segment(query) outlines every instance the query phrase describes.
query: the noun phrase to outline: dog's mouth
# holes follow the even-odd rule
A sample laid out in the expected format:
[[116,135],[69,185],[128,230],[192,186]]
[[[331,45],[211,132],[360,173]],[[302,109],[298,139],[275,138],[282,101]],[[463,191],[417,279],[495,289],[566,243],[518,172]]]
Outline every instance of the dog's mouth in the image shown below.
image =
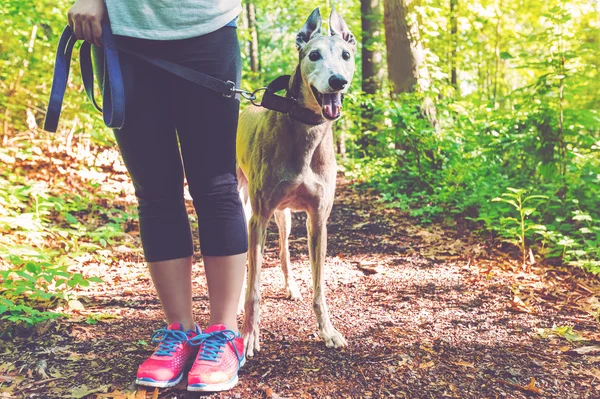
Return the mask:
[[341,116],[342,106],[342,102],[343,98],[342,93],[338,92],[334,93],[321,93],[317,91],[313,86],[312,88],[314,93],[317,100],[321,106],[323,115],[327,119],[332,120],[336,120]]

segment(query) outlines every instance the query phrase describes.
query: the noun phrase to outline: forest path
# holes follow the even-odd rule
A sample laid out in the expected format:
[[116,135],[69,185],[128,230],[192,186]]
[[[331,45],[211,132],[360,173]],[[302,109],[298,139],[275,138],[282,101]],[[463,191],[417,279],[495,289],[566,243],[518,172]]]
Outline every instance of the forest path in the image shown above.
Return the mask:
[[[305,215],[295,213],[291,238],[291,260],[303,299],[295,302],[284,299],[283,279],[278,260],[277,230],[273,221],[269,228],[262,278],[261,351],[240,370],[240,384],[229,392],[205,396],[217,398],[389,398],[600,398],[600,347],[591,348],[589,354],[579,355],[572,350],[600,341],[597,322],[584,309],[597,309],[598,282],[567,269],[545,266],[524,274],[516,261],[488,243],[467,232],[465,226],[417,225],[397,210],[385,208],[374,195],[353,189],[349,183],[339,180],[335,205],[328,226],[328,256],[326,262],[327,297],[334,326],[348,338],[348,348],[328,349],[316,333],[316,324],[310,301],[311,273],[307,255]],[[140,256],[123,248],[115,251],[112,265],[91,264],[105,281],[80,292],[85,310],[72,318],[37,326],[33,331],[0,341],[0,397],[191,398],[199,395],[185,392],[185,378],[179,386],[161,391],[137,389],[132,382],[138,365],[152,352],[151,332],[163,326],[161,309]],[[197,258],[194,274],[194,304],[197,321],[203,327],[208,320],[208,298],[201,260]],[[572,343],[554,333],[543,338],[553,327],[571,326],[589,341]],[[96,312],[97,325],[85,323],[86,313]]]

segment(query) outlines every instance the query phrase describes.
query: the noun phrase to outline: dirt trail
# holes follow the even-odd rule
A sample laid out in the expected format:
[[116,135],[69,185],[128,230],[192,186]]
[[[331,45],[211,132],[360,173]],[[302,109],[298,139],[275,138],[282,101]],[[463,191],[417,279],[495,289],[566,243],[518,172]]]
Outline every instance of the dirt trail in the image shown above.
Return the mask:
[[[435,225],[419,227],[397,211],[385,209],[370,195],[358,192],[342,181],[329,224],[327,268],[327,297],[334,325],[346,336],[350,347],[341,350],[327,349],[318,335],[310,301],[311,274],[308,259],[303,215],[295,215],[291,239],[292,264],[303,298],[295,303],[284,299],[283,278],[277,259],[277,235],[274,223],[270,225],[262,279],[262,351],[240,371],[240,384],[230,392],[205,396],[228,398],[487,398],[600,398],[600,347],[583,356],[572,352],[573,348],[594,345],[599,338],[597,321],[582,309],[594,305],[594,295],[600,293],[599,284],[558,268],[534,268],[534,273],[521,273],[515,262],[487,244],[461,231],[465,227]],[[147,272],[137,253],[116,252],[117,259],[111,266],[97,266],[106,282],[81,293],[87,310],[103,314],[101,321],[91,326],[82,317],[45,324],[28,333],[15,331],[12,339],[6,333],[0,345],[0,397],[196,398],[185,391],[185,380],[176,388],[157,392],[137,391],[132,383],[137,366],[151,351],[150,337],[153,330],[163,326],[160,309]],[[195,265],[195,314],[201,327],[208,321],[208,299],[201,265]],[[554,326],[571,326],[590,341],[570,343],[554,334],[542,339],[538,329],[548,331]]]

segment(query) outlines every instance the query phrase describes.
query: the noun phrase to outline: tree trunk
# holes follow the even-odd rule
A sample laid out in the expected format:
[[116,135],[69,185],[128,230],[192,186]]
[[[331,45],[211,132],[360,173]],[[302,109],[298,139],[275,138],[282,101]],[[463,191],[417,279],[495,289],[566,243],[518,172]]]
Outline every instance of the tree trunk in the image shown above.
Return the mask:
[[381,51],[377,46],[377,41],[381,36],[381,17],[379,0],[361,0],[362,43],[362,88],[365,93],[370,94],[374,94],[380,89],[383,71],[381,63],[382,59]]
[[[388,74],[392,87],[392,94],[409,93],[417,91],[427,91],[430,85],[430,81],[427,69],[423,62],[424,52],[419,39],[419,29],[417,21],[408,21],[409,13],[419,0],[384,0],[384,19],[386,39]],[[432,98],[426,97],[421,106],[421,114],[428,119],[433,127],[437,129],[437,121],[435,108]]]
[[389,79],[392,85],[392,90],[394,94],[413,92],[417,89],[416,85],[419,77],[418,64],[421,57],[420,50],[411,31],[415,24],[412,27],[408,25],[407,20],[408,8],[412,0],[384,0],[384,21],[386,36],[387,62]]
[[500,61],[500,25],[501,21],[500,10],[502,7],[502,0],[501,0],[499,5],[496,9],[496,15],[497,21],[495,31],[495,37],[494,52],[495,56],[494,63],[494,76],[493,97],[494,109],[499,109],[498,94],[498,80]]
[[[384,72],[382,65],[382,54],[381,49],[377,46],[377,42],[381,37],[381,19],[380,4],[379,0],[361,0],[362,43],[362,89],[364,93],[371,96],[376,94],[380,90]],[[374,140],[367,134],[376,130],[375,111],[371,104],[363,104],[361,114],[361,130],[364,134],[357,140],[364,153],[368,153],[368,147],[374,144]]]
[[253,0],[247,0],[246,5],[248,25],[248,29],[251,37],[249,43],[250,50],[249,53],[250,64],[250,68],[252,72],[258,73],[260,69],[259,57],[258,44],[258,38],[256,26],[256,19],[255,8]]
[[457,87],[457,61],[456,57],[457,51],[457,22],[458,4],[458,0],[450,0],[450,24],[451,30],[450,47],[450,72],[451,84],[456,91]]

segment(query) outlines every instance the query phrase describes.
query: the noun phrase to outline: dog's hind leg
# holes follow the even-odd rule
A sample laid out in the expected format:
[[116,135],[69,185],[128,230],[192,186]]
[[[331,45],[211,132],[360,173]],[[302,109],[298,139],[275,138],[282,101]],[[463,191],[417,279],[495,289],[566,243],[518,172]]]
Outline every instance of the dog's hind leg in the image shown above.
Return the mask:
[[287,299],[296,300],[301,299],[301,295],[293,275],[290,264],[289,241],[289,237],[291,230],[291,212],[289,208],[282,211],[276,210],[274,214],[279,233],[280,259],[285,281],[285,293]]
[[307,224],[309,254],[312,271],[313,285],[313,307],[317,320],[319,332],[327,347],[339,347],[346,346],[347,343],[343,335],[334,328],[331,322],[328,307],[326,303],[324,277],[324,266],[326,254],[327,242],[327,232],[326,223],[329,212],[324,210],[317,211],[308,213]]
[[266,233],[266,229],[269,218],[262,217],[256,213],[251,216],[249,224],[249,240],[248,257],[247,284],[245,306],[245,313],[242,328],[242,334],[246,351],[246,355],[250,357],[254,356],[254,351],[260,351],[259,336],[260,306],[261,299],[260,292],[260,276]]

